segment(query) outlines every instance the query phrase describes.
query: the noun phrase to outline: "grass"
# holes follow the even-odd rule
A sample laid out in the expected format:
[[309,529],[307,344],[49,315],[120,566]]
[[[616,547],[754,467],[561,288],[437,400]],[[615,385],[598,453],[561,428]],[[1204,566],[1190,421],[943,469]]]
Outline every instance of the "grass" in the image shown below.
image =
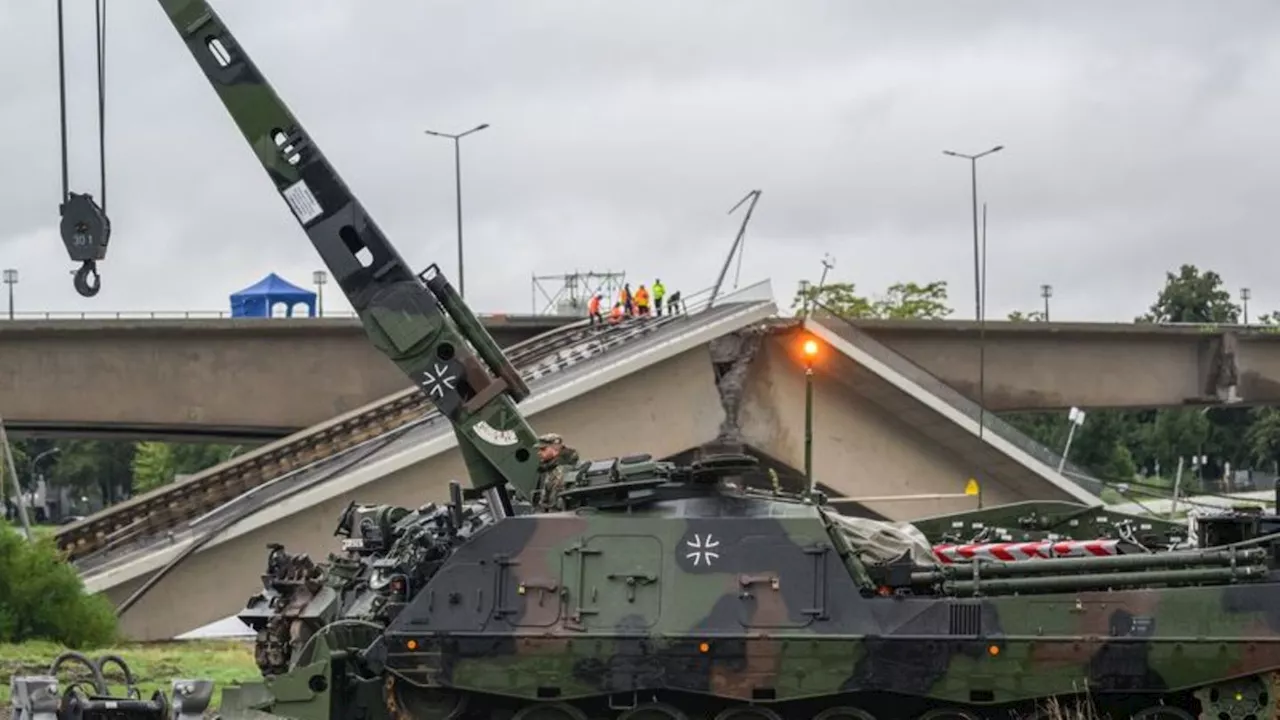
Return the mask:
[[[129,645],[84,652],[91,660],[106,654],[117,654],[128,664],[143,698],[148,699],[157,688],[169,696],[171,680],[176,678],[209,679],[215,682],[213,705],[217,706],[221,697],[221,689],[237,681],[259,679],[260,675],[254,661],[252,642],[232,640],[178,641]],[[11,675],[45,674],[52,661],[64,648],[50,643],[33,642],[15,645],[0,644],[0,718],[5,717],[8,709]],[[112,695],[124,695],[123,678],[117,667],[109,666],[105,674]],[[63,683],[85,677],[81,665],[67,663],[62,669]]]

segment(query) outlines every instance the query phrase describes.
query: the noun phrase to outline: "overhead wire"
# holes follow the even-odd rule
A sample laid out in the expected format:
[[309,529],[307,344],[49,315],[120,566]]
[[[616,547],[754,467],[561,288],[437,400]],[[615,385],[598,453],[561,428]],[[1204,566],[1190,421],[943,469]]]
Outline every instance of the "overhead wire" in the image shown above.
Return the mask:
[[76,289],[86,297],[97,294],[96,260],[102,259],[109,236],[109,221],[106,215],[107,179],[106,142],[106,40],[107,0],[95,0],[94,11],[96,68],[98,164],[99,187],[97,203],[89,194],[82,195],[71,191],[70,174],[70,145],[66,45],[67,28],[64,0],[57,0],[56,9],[57,16],[61,176],[60,214],[62,218],[61,233],[73,260],[81,261],[83,265],[76,277]]

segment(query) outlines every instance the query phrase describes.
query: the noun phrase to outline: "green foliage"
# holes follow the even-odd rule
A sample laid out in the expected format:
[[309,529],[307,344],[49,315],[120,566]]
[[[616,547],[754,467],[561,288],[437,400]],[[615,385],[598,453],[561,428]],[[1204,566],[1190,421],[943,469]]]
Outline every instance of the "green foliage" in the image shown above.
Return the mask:
[[1140,322],[1185,323],[1237,323],[1242,310],[1232,301],[1230,292],[1223,288],[1223,280],[1215,271],[1199,271],[1194,265],[1185,264],[1180,267],[1178,274],[1166,273],[1166,283],[1148,313],[1136,319]]
[[807,308],[821,307],[844,318],[925,319],[943,319],[953,312],[948,303],[947,284],[941,280],[922,285],[914,282],[896,283],[890,286],[882,297],[872,299],[858,294],[853,283],[830,283],[819,287],[810,283],[803,284],[794,297],[792,305],[798,316],[802,316]]
[[190,443],[178,444],[155,442],[139,442],[132,463],[134,493],[142,493],[173,481],[177,475],[194,473],[220,463],[229,457],[235,449],[219,445]]
[[101,647],[117,640],[116,618],[111,604],[104,596],[87,594],[74,567],[64,562],[51,538],[41,537],[30,543],[19,533],[0,521],[0,643],[15,643],[33,640],[47,640],[75,648]]
[[1041,322],[1045,321],[1045,315],[1043,311],[1035,311],[1025,312],[1016,310],[1008,313],[1007,320],[1015,322],[1022,322],[1026,321],[1033,322]]

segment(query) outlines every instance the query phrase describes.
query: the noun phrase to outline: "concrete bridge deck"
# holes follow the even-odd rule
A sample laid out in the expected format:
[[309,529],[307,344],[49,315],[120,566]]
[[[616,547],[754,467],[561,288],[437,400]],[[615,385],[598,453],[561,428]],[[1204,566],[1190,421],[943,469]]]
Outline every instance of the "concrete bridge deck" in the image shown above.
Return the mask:
[[[127,319],[0,321],[0,401],[10,433],[25,435],[189,440],[194,439],[258,440],[279,438],[365,405],[410,386],[397,367],[372,347],[356,318]],[[580,320],[565,316],[489,315],[480,318],[497,343],[504,348]]]
[[[371,346],[356,319],[328,319],[17,321],[0,324],[0,403],[11,431],[86,437],[267,439],[281,437],[377,400],[409,385],[397,368]],[[1132,324],[991,322],[983,329],[969,321],[858,321],[855,326],[974,401],[978,400],[980,346],[985,335],[985,406],[992,411],[1118,407],[1168,407],[1236,401],[1257,404],[1280,403],[1280,334],[1257,328],[1207,328]],[[564,317],[509,316],[487,318],[489,329],[504,346],[571,321]]]
[[[771,328],[772,302],[743,302],[716,309],[631,343],[622,351],[596,358],[532,383],[535,394],[521,406],[536,427],[562,432],[584,457],[607,457],[644,451],[658,457],[676,456],[737,431],[739,442],[793,468],[803,466],[803,370],[795,354],[801,330]],[[268,486],[197,523],[110,556],[85,559],[82,569],[88,587],[120,603],[159,572],[166,573],[122,615],[125,632],[138,639],[168,638],[236,613],[257,583],[266,544],[274,541],[321,558],[335,547],[332,531],[340,510],[352,500],[413,505],[444,498],[448,480],[464,473],[451,434],[443,424],[410,429],[400,437],[377,440]],[[854,497],[940,493],[952,496],[922,501],[866,501],[865,509],[883,517],[905,518],[973,507],[974,498],[957,497],[970,476],[981,478],[986,503],[1009,502],[1034,498],[1089,499],[1090,493],[1057,477],[1046,477],[1044,464],[990,438],[978,438],[960,415],[906,383],[888,367],[869,361],[831,330],[814,324],[807,330],[828,342],[815,382],[815,472],[824,487],[837,496]]]

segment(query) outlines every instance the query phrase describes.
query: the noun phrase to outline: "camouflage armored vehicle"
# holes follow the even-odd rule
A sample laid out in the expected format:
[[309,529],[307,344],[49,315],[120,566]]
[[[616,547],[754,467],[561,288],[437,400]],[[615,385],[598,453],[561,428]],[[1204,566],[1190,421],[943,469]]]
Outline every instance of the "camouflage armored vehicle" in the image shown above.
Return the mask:
[[[1023,562],[940,563],[924,535],[914,528],[841,516],[815,495],[750,490],[759,467],[747,456],[712,456],[682,467],[642,455],[585,462],[566,474],[559,512],[530,512],[540,486],[534,434],[516,406],[529,390],[450,284],[435,268],[414,275],[205,0],[158,0],[358,315],[375,346],[397,364],[454,427],[472,487],[466,495],[458,485],[448,505],[410,508],[351,506],[338,523],[344,550],[322,563],[272,546],[263,589],[241,616],[260,630],[257,654],[264,680],[222,689],[222,715],[228,720],[340,720],[502,718],[514,720],[835,720],[1035,717],[1051,701],[1092,703],[1115,718],[1272,717],[1271,675],[1280,667],[1280,585],[1270,536],[1216,548]],[[61,695],[49,678],[15,678],[15,704],[19,718],[157,717],[203,710],[207,686],[179,680],[174,705]],[[80,218],[67,204],[63,237],[73,258],[86,263],[106,257],[106,215]]]
[[808,719],[1049,717],[1047,708],[1082,702],[1114,718],[1272,717],[1271,673],[1280,668],[1276,603],[1280,590],[1270,543],[1104,557],[1059,558],[1052,561],[941,563],[921,532],[909,526],[841,516],[814,497],[746,489],[757,469],[750,458],[722,455],[683,468],[641,457],[583,463],[575,472],[564,512],[516,515],[495,523],[479,501],[418,509],[352,506],[339,528],[349,552],[304,572],[315,584],[301,592],[271,583],[240,617],[263,629],[260,660],[267,678],[259,685],[223,690],[223,713],[229,719],[249,710],[306,719],[343,715],[429,718]]

